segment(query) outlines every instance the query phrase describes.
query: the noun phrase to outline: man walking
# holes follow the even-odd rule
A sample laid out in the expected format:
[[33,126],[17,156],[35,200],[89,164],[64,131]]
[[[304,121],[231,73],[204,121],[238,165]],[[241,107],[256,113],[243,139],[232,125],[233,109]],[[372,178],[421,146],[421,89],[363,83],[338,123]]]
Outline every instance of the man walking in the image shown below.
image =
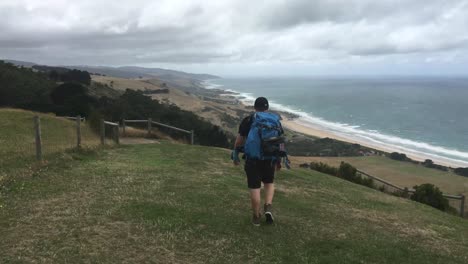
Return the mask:
[[255,100],[254,107],[256,112],[244,118],[239,127],[239,134],[236,139],[232,156],[235,165],[240,165],[239,152],[239,148],[244,147],[246,159],[244,170],[246,171],[248,187],[250,191],[251,204],[253,213],[252,223],[256,226],[260,226],[261,218],[260,205],[261,207],[261,181],[264,185],[265,199],[264,212],[266,223],[271,224],[275,221],[272,212],[272,202],[274,194],[274,178],[275,170],[280,168],[279,147],[283,142],[278,140],[284,132],[281,126],[278,115],[268,112],[269,106],[268,100],[264,97],[260,97]]

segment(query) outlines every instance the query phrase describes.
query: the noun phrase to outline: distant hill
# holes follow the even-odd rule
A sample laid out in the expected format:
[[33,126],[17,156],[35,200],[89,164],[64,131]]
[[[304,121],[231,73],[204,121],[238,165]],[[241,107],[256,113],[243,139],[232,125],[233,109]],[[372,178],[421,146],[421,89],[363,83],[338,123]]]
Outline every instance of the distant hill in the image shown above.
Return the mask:
[[[193,80],[202,81],[210,79],[216,79],[220,77],[214,75],[206,74],[195,74],[167,69],[155,68],[150,68],[131,66],[114,67],[100,66],[60,66],[56,67],[57,69],[61,68],[76,69],[89,72],[94,73],[116,77],[125,78],[157,78],[169,82],[184,80]],[[33,62],[29,62],[13,60],[3,60],[18,66],[31,67],[38,64]]]
[[[2,61],[13,64],[17,66],[21,66],[30,68],[35,65],[37,65],[36,63],[30,62],[21,61],[13,60],[9,60],[5,59]],[[1,58],[0,60],[2,60]]]
[[156,79],[160,82],[166,82],[169,86],[189,91],[202,87],[202,82],[209,79],[216,79],[221,77],[207,74],[195,74],[172,70],[156,68],[149,68],[129,66],[119,67],[105,67],[83,66],[64,66],[64,67],[87,71],[91,73],[115,77],[126,78]]

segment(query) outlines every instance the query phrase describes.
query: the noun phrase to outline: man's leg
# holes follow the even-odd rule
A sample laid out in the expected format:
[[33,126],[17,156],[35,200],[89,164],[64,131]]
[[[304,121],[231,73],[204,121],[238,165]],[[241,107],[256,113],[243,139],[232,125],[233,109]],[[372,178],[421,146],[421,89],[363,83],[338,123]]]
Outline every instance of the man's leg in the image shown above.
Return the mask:
[[264,183],[265,197],[265,204],[272,204],[272,202],[274,195],[274,183],[266,183],[265,185]]
[[274,195],[274,181],[275,167],[271,161],[267,161],[264,165],[262,179],[264,183],[265,197],[264,211],[265,215],[266,221],[268,224],[272,224],[274,221],[273,213],[272,212],[272,203]]
[[250,192],[252,212],[253,214],[252,223],[256,226],[260,226],[261,216],[260,210],[261,204],[261,193],[260,195],[261,187],[261,180],[258,173],[257,166],[256,162],[247,160],[245,166],[245,171],[247,176],[248,186]]
[[261,189],[259,188],[257,189],[250,189],[251,203],[253,213],[257,216],[260,215],[261,199],[260,191]]

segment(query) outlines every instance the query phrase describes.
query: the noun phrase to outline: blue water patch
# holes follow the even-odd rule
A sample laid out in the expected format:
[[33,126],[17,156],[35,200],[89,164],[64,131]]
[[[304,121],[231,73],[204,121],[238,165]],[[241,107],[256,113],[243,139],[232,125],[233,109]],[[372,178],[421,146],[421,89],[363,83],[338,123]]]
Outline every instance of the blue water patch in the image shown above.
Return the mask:
[[466,112],[468,105],[468,78],[430,77],[404,77],[364,78],[229,78],[211,81],[211,84],[222,85],[215,88],[227,89],[238,92],[248,100],[252,100],[258,96],[266,96],[270,101],[272,106],[283,109],[288,109],[301,115],[301,120],[351,139],[371,142],[405,152],[423,154],[436,160],[440,158],[468,164],[468,116]]

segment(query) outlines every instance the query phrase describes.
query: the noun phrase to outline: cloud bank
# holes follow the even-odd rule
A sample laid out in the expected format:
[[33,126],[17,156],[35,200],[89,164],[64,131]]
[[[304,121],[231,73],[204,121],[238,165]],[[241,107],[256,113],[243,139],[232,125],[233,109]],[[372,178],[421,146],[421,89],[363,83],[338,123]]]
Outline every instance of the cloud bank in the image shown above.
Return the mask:
[[426,64],[451,65],[456,72],[467,62],[468,34],[468,1],[462,0],[443,1],[439,0],[372,0],[319,0],[315,1],[301,0],[246,1],[242,0],[208,1],[163,0],[159,1],[134,0],[130,1],[92,0],[71,1],[67,0],[16,0],[0,0],[0,57],[33,61],[52,64],[122,65],[171,65],[177,67],[201,67],[207,69],[241,69],[240,64],[254,70],[263,67],[274,69],[284,65],[313,67],[331,65],[345,65],[353,67],[372,64],[387,65],[421,65],[422,69],[431,68]]

